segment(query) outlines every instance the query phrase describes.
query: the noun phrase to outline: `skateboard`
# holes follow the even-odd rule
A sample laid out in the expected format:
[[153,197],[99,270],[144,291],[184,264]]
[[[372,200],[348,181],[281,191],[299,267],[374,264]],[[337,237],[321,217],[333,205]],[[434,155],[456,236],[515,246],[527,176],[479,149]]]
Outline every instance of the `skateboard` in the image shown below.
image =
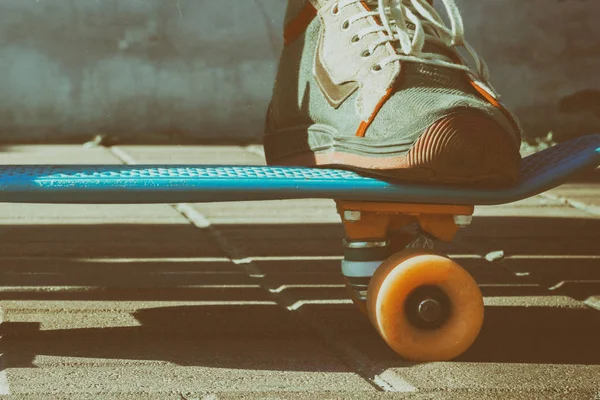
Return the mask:
[[342,271],[350,298],[369,319],[386,343],[403,358],[416,361],[451,360],[466,351],[476,339],[483,324],[483,297],[477,284],[468,272],[448,257],[433,250],[434,240],[451,241],[460,228],[470,223],[475,206],[509,203],[533,196],[564,183],[573,175],[600,166],[600,133],[574,139],[523,158],[519,182],[510,188],[493,189],[396,182],[339,169],[252,166],[202,165],[18,165],[0,166],[0,202],[90,204],[192,203],[317,198],[334,199],[345,229]]

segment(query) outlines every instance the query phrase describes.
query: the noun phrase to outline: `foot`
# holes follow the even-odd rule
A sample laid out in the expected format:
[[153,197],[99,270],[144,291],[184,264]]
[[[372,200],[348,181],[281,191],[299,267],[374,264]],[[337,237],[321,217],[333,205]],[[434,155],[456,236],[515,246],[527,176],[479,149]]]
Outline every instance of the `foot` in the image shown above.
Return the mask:
[[[268,164],[275,165],[342,167],[402,179],[444,183],[511,184],[518,180],[520,129],[514,116],[502,106],[489,82],[486,65],[463,39],[462,20],[453,0],[440,0],[448,11],[452,28],[448,28],[427,0],[290,0],[286,17],[285,44],[267,118],[264,142]],[[460,46],[474,59],[468,64],[459,54]]]

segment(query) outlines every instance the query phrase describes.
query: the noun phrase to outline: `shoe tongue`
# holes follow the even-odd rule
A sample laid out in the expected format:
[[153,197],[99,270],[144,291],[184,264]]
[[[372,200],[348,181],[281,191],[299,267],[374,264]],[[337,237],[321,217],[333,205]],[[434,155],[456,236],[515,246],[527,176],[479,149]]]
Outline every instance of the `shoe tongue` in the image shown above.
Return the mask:
[[447,58],[449,62],[457,63],[461,63],[460,60],[456,59],[456,56],[454,52],[448,48],[444,46],[442,46],[426,41],[423,47],[423,52],[428,53],[433,53],[441,55]]
[[[434,43],[430,40],[425,39],[425,42],[421,51],[424,53],[431,53],[438,54],[442,56],[447,58],[451,62],[458,62],[455,53],[449,48],[440,44]],[[414,29],[414,24],[407,24],[410,35],[412,40]],[[400,43],[396,42],[396,48],[399,53],[403,55]]]
[[[447,58],[450,62],[455,62],[460,61],[455,59],[455,55],[453,51],[444,46],[441,46],[437,44],[434,44],[426,39],[423,47],[422,51],[426,53],[433,53],[441,55]],[[378,2],[375,0],[365,2],[371,11],[378,12],[379,10]],[[406,25],[412,39],[416,26],[412,23],[407,21]],[[401,46],[398,42],[395,47],[400,51]],[[427,0],[432,6],[433,4],[433,0]],[[376,18],[377,22],[381,24],[380,18]],[[428,33],[431,35],[433,34],[430,32]]]

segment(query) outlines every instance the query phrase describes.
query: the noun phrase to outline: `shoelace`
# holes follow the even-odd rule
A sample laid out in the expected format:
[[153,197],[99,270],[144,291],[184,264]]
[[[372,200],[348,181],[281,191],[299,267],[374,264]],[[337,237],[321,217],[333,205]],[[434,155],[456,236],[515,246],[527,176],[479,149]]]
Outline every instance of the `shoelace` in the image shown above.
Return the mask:
[[[367,11],[356,14],[344,21],[341,29],[348,30],[351,24],[359,20],[373,16],[378,18],[382,25],[376,25],[361,30],[352,38],[352,42],[358,42],[365,36],[373,33],[382,32],[386,35],[373,43],[362,55],[366,58],[374,53],[377,47],[390,42],[396,48],[397,53],[381,61],[372,68],[375,72],[396,61],[411,61],[466,71],[471,74],[495,93],[489,81],[489,71],[486,63],[480,58],[476,52],[465,40],[463,21],[457,6],[454,0],[439,0],[445,7],[450,23],[450,28],[446,27],[439,14],[427,0],[367,0],[367,5],[377,7],[377,11]],[[426,42],[450,50],[455,55],[456,61],[438,53],[432,53],[422,51]],[[361,0],[339,0],[338,5],[331,10],[335,13],[346,6],[362,2]],[[471,58],[474,64],[472,68],[468,65],[458,51],[459,46],[464,48]]]

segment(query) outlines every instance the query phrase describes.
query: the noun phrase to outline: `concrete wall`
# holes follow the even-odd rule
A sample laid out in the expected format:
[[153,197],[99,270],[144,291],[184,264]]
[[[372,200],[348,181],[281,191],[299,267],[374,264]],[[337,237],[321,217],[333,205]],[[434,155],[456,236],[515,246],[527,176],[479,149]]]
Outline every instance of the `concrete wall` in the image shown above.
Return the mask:
[[551,130],[558,136],[563,137],[600,131],[600,31],[600,0],[461,0],[456,1],[464,11],[465,24],[470,42],[490,65],[494,85],[503,96],[503,100],[519,117],[528,135],[542,135]]
[[183,136],[246,139],[259,137],[278,57],[281,20],[285,10],[285,0],[0,0],[0,138],[38,138],[46,140],[78,139],[105,132],[124,137],[139,137],[148,140],[164,137],[179,139]]
[[[0,0],[0,141],[84,141],[97,134],[106,133],[140,141],[171,140],[185,142],[198,139],[260,141],[265,109],[269,99],[278,56],[285,0]],[[577,133],[600,129],[600,83],[595,74],[600,68],[600,5],[596,0],[501,0],[487,1],[461,0],[469,39],[491,66],[494,84],[504,95],[505,102],[518,113],[530,134],[543,134],[549,130]]]

